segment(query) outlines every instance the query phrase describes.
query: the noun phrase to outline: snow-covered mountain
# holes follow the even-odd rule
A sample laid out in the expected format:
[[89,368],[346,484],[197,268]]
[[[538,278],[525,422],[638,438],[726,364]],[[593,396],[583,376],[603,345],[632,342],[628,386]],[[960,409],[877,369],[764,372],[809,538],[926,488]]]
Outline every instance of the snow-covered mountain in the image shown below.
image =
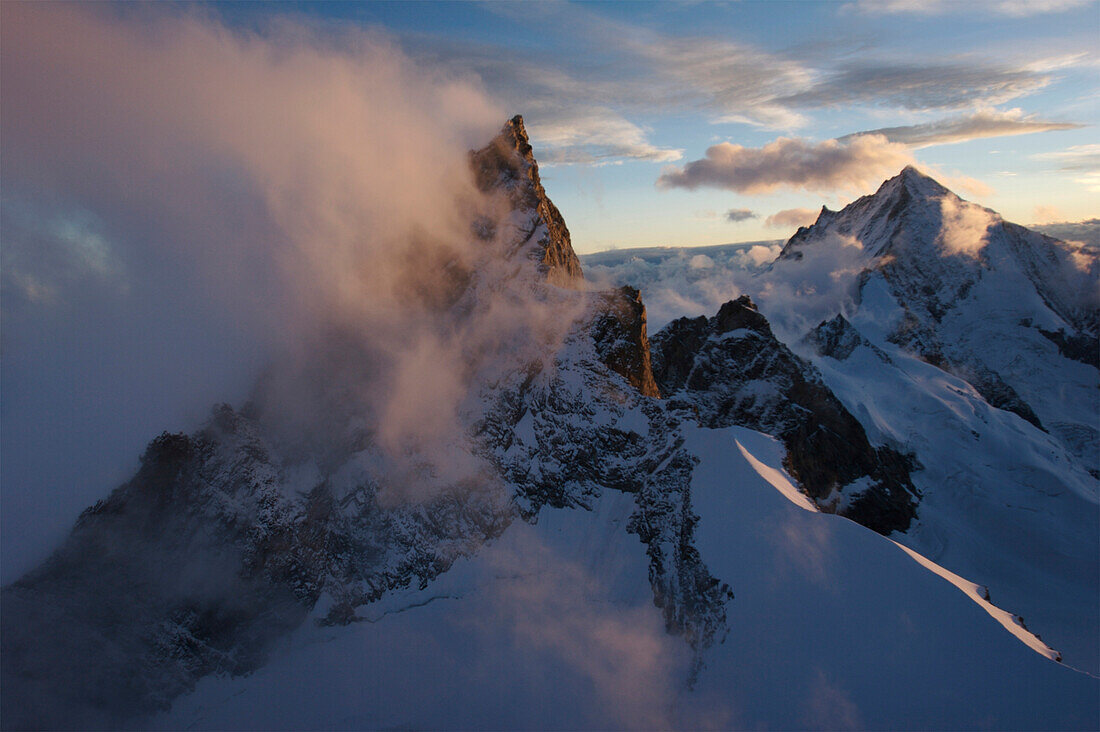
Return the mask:
[[1097,369],[1100,261],[1092,250],[1032,232],[958,197],[915,169],[910,168],[839,212],[823,210],[817,222],[794,235],[763,280],[781,281],[794,291],[811,286],[819,275],[806,271],[823,263],[845,262],[834,270],[833,310],[798,344],[840,399],[861,420],[872,440],[911,453],[922,467],[912,478],[922,497],[915,526],[906,533],[905,543],[957,572],[989,586],[993,596],[1028,619],[1029,626],[1065,653],[1066,661],[1100,674],[1100,583],[1097,461],[1100,448],[1100,373]]
[[[852,268],[859,271],[854,297],[857,308],[864,299],[893,299],[892,305],[876,301],[861,310],[878,310],[887,339],[965,379],[993,406],[1015,412],[1033,425],[1050,433],[1072,451],[1095,476],[1100,477],[1100,433],[1097,429],[1097,368],[1100,364],[1100,292],[1097,288],[1100,260],[1094,251],[1080,244],[1068,244],[1004,221],[994,212],[963,200],[910,166],[871,196],[864,197],[837,213],[824,209],[814,225],[800,229],[785,246],[775,266],[780,269],[810,254],[815,259],[848,248]],[[1072,368],[1068,361],[1080,363],[1083,368]]]
[[[768,324],[769,301],[733,300],[711,318],[675,321],[649,342],[643,289],[588,290],[563,218],[547,197],[520,117],[469,159],[480,200],[468,202],[470,252],[425,241],[412,268],[407,300],[425,316],[400,337],[417,345],[395,376],[386,369],[393,345],[335,322],[309,349],[309,358],[273,364],[243,408],[221,405],[194,435],[164,434],[151,443],[134,478],[84,513],[66,543],[43,565],[2,591],[3,727],[316,728],[992,727],[1092,728],[1100,724],[1099,681],[1088,673],[1087,643],[1096,626],[1096,481],[1069,426],[1054,434],[989,402],[964,379],[979,363],[1027,402],[1026,371],[968,346],[947,314],[993,274],[962,288],[950,266],[937,276],[947,290],[912,301],[885,297],[899,276],[911,219],[900,201],[947,200],[909,170],[875,195],[796,234],[766,277],[793,278],[818,255],[849,257],[855,222],[899,245],[862,245],[844,309],[799,341]],[[1007,250],[1047,247],[997,267],[1043,283],[1025,303],[1048,308],[1022,327],[1073,367],[1096,368],[1058,354],[1096,333],[1094,304],[1074,290],[1074,251],[1006,224]],[[412,378],[426,402],[399,406],[369,397]],[[1075,424],[1084,412],[1032,404],[1039,424]],[[1026,605],[1043,620],[1044,643],[1015,614]]]

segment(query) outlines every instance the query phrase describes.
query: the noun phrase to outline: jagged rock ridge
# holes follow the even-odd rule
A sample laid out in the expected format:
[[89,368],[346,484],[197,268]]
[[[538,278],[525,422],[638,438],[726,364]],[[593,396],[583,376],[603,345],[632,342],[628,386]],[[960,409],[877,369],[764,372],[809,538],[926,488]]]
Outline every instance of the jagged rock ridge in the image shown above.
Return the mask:
[[[608,489],[632,494],[636,507],[626,529],[646,544],[654,603],[663,611],[669,632],[683,637],[695,653],[697,673],[705,649],[723,637],[731,589],[708,571],[694,547],[690,484],[694,460],[677,436],[678,421],[649,397],[657,394],[650,367],[644,308],[636,291],[576,292],[584,280],[561,215],[545,195],[521,120],[517,117],[485,148],[470,155],[482,192],[507,199],[515,231],[487,231],[484,220],[472,221],[472,235],[486,242],[508,237],[502,253],[521,267],[475,271],[451,278],[439,317],[460,323],[485,306],[479,287],[498,295],[509,283],[485,280],[489,275],[515,277],[514,297],[534,297],[542,308],[560,307],[566,341],[549,343],[505,374],[493,369],[469,385],[474,404],[462,450],[482,468],[417,500],[393,502],[390,482],[411,480],[386,468],[391,462],[345,396],[344,384],[330,384],[322,378],[332,353],[319,352],[309,379],[333,439],[326,444],[288,444],[284,433],[272,439],[267,424],[279,390],[261,381],[254,400],[239,412],[223,404],[194,435],[165,434],[151,442],[136,476],[83,514],[68,540],[45,564],[2,591],[5,724],[59,728],[119,727],[165,706],[207,674],[246,674],[263,664],[273,643],[312,614],[328,625],[358,622],[362,608],[394,590],[426,584],[506,530],[516,519],[534,521],[543,507],[587,509]],[[407,472],[429,479],[435,468],[412,454]],[[335,364],[366,378],[361,364]],[[336,343],[334,355],[350,350]]]

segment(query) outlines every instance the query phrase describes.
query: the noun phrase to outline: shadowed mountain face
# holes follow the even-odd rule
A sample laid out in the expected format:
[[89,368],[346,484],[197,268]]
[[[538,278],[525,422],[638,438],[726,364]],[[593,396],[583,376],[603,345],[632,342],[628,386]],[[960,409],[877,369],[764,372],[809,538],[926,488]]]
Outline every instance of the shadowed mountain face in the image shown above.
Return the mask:
[[653,337],[653,359],[656,382],[672,408],[689,410],[701,424],[708,427],[745,426],[781,438],[787,449],[786,466],[801,488],[824,511],[839,513],[883,534],[906,530],[916,513],[917,494],[910,480],[911,459],[889,448],[871,446],[862,426],[827,388],[814,367],[797,356],[775,338],[766,319],[746,295],[725,304],[713,318],[677,319]]

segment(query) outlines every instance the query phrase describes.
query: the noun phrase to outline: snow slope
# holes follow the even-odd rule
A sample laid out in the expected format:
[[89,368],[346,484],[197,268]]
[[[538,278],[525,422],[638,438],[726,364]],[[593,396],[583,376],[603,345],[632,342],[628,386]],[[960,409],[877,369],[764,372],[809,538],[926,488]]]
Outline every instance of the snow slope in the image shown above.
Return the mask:
[[737,597],[729,604],[729,635],[705,654],[705,666],[692,689],[686,683],[690,667],[686,644],[664,633],[659,612],[650,599],[643,545],[622,529],[634,502],[629,494],[607,491],[589,510],[543,508],[536,525],[513,524],[500,539],[421,590],[390,598],[364,621],[336,629],[305,623],[260,670],[246,678],[205,678],[194,693],[179,699],[170,712],[147,722],[156,729],[559,728],[918,728],[1087,729],[1100,724],[1100,682],[1034,653],[962,592],[890,541],[849,521],[799,508],[800,493],[783,492],[782,446],[770,437],[741,428],[685,428],[686,448],[700,459],[691,484],[699,550],[718,576],[731,584]]
[[1024,617],[1028,626],[1064,654],[1064,663],[1100,674],[1100,510],[1095,493],[1096,481],[1058,441],[1012,413],[991,407],[968,383],[921,360],[882,340],[874,347],[877,334],[874,326],[858,314],[852,320],[870,340],[842,360],[807,352],[832,390],[864,425],[871,441],[903,446],[915,453],[922,467],[910,475],[922,495],[914,527],[894,538],[953,571],[988,587],[994,601]]
[[[1097,344],[1100,326],[1100,262],[1094,249],[1056,240],[1002,220],[996,213],[962,199],[912,168],[885,182],[874,195],[861,198],[839,212],[824,210],[815,225],[802,229],[789,241],[768,276],[797,289],[813,288],[823,264],[832,275],[835,296],[820,319],[861,312],[888,340],[968,381],[991,405],[1012,411],[1054,436],[1094,475],[1100,476],[1100,432],[1096,427],[1100,406],[1100,348]],[[787,320],[781,312],[774,312],[775,319]],[[772,317],[765,298],[762,309]]]

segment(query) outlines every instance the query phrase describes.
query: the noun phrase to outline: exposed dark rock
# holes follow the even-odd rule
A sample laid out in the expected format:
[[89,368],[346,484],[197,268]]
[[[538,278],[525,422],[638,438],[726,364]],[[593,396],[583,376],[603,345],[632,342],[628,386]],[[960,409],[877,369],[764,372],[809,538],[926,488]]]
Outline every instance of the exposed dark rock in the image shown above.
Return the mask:
[[1047,431],[1030,405],[997,373],[980,362],[960,359],[954,362],[935,364],[970,383],[975,389],[991,406],[1014,413],[1041,430]]
[[777,436],[787,447],[786,466],[801,488],[821,509],[839,513],[884,534],[907,529],[916,511],[917,493],[909,477],[913,461],[889,448],[871,446],[861,425],[829,390],[811,365],[801,360],[774,337],[766,320],[746,296],[724,304],[716,317],[676,320],[653,337],[653,370],[658,385],[671,407],[687,409],[706,427],[744,426]]
[[602,362],[614,371],[622,376],[643,395],[658,398],[660,394],[652,373],[650,347],[647,335],[645,307],[637,290],[629,287],[598,294],[601,304],[590,326],[591,333]]
[[1037,328],[1041,334],[1055,344],[1061,354],[1067,358],[1087,364],[1100,369],[1100,338],[1085,333],[1067,334],[1064,328],[1057,331],[1049,331],[1041,328]]
[[[65,543],[46,563],[3,591],[3,670],[5,690],[20,690],[5,700],[5,726],[113,727],[134,714],[167,707],[172,698],[192,688],[199,677],[211,673],[246,673],[262,663],[272,642],[302,621],[309,604],[310,584],[300,577],[286,583],[272,577],[255,553],[258,536],[287,530],[295,521],[293,513],[280,498],[262,445],[246,426],[232,421],[222,406],[206,428],[192,436],[164,434],[151,443],[134,478],[85,512]],[[96,658],[94,673],[80,662]]]
[[821,323],[805,337],[804,342],[813,347],[816,353],[841,361],[847,359],[858,347],[863,346],[871,350],[882,360],[887,363],[891,362],[889,356],[861,335],[843,315],[838,314],[832,319]]
[[[514,491],[514,501],[523,518],[534,520],[542,506],[587,508],[608,488],[634,494],[635,508],[626,527],[646,545],[650,562],[649,577],[655,604],[662,609],[669,632],[684,637],[695,652],[692,676],[702,668],[704,652],[726,633],[726,604],[734,597],[730,587],[711,574],[694,546],[694,528],[698,519],[691,507],[691,476],[697,459],[683,448],[683,439],[677,435],[679,419],[634,390],[615,392],[571,388],[560,374],[573,368],[569,363],[559,363],[554,374],[535,369],[497,388],[495,403],[477,427],[485,452]],[[618,418],[608,421],[594,418],[598,412],[620,416],[631,410],[641,410],[648,424],[644,435],[619,425]],[[582,331],[575,334],[581,355],[590,336]]]

